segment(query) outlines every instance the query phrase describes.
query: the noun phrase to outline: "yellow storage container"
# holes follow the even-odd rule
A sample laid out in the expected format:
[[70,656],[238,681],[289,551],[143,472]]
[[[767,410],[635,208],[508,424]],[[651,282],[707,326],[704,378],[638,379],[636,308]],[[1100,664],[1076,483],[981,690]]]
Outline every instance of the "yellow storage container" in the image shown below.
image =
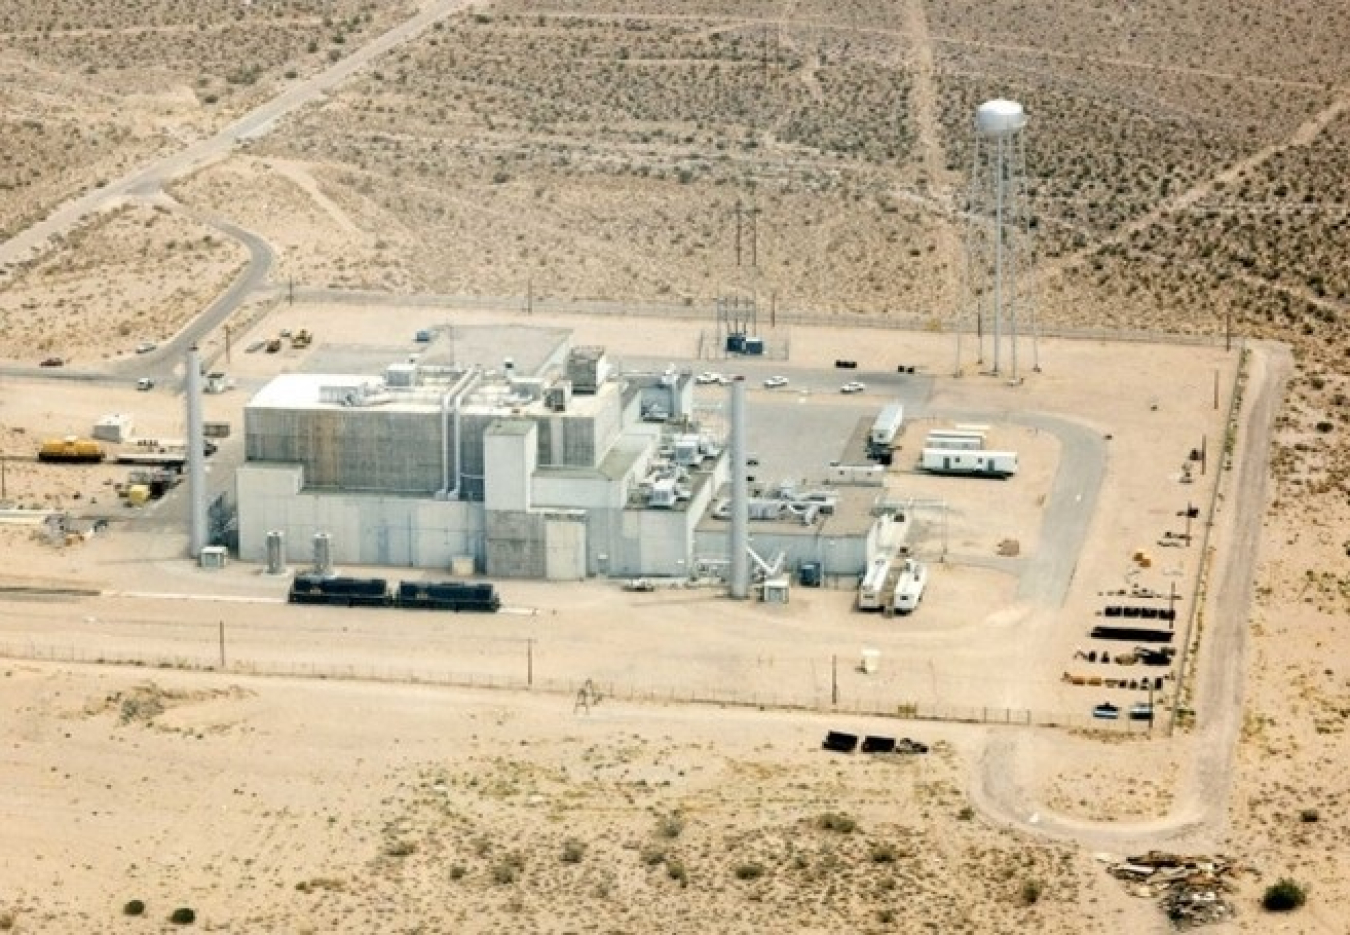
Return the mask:
[[150,498],[150,489],[148,485],[140,484],[132,484],[127,489],[127,502],[134,505],[141,505],[147,502]]

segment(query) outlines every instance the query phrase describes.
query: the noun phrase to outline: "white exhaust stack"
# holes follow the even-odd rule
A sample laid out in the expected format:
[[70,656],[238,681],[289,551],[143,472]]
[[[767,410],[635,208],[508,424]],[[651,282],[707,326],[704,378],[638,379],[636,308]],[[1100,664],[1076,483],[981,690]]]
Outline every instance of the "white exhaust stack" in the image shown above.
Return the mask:
[[202,396],[201,364],[198,350],[195,344],[188,352],[186,362],[186,382],[187,430],[186,434],[188,479],[188,492],[190,505],[189,554],[194,559],[199,558],[202,550],[207,544],[207,492],[205,480],[205,459]]
[[749,565],[747,456],[745,438],[745,401],[746,385],[743,376],[736,376],[732,382],[731,391],[731,513],[729,550],[730,554],[730,597],[737,599],[749,598]]

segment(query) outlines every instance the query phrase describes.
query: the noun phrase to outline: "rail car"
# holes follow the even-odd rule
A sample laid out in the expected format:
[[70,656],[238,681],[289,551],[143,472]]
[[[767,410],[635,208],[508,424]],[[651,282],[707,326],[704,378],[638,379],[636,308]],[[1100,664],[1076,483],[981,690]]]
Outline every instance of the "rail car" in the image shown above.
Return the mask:
[[478,612],[495,612],[502,606],[493,584],[477,582],[419,582],[401,581],[395,589],[384,578],[328,577],[311,574],[300,574],[293,579],[289,594],[290,603],[354,607],[395,607],[413,609]]

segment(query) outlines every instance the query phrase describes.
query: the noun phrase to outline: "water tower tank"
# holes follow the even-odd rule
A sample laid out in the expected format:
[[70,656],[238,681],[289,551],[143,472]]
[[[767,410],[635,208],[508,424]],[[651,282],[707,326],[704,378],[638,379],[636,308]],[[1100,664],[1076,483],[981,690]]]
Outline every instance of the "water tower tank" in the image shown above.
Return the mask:
[[1023,108],[1019,103],[1001,99],[986,102],[978,106],[976,114],[976,130],[981,135],[991,137],[1004,137],[1013,135],[1026,125],[1027,117]]

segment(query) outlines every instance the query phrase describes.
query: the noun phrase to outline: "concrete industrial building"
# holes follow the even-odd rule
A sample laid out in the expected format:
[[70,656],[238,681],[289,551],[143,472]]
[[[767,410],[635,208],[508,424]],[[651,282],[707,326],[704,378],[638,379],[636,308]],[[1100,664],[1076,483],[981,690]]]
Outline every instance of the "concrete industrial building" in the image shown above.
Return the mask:
[[[281,532],[287,559],[303,563],[321,532],[336,564],[472,569],[492,577],[567,580],[597,575],[682,577],[725,571],[729,549],[725,523],[715,518],[732,475],[724,439],[707,435],[692,421],[693,381],[688,372],[620,372],[600,347],[573,347],[566,333],[516,328],[512,345],[500,331],[443,330],[416,355],[385,365],[382,377],[338,372],[280,374],[245,406],[246,461],[236,474],[239,555],[246,560],[263,561],[270,533]],[[876,531],[869,522],[835,520],[836,533],[824,539],[834,506],[776,491],[785,508],[760,512],[786,522],[757,524],[755,551],[780,570],[812,557],[826,559],[828,574],[850,574],[863,567]],[[513,353],[492,366],[458,361],[485,359],[508,343]]]

